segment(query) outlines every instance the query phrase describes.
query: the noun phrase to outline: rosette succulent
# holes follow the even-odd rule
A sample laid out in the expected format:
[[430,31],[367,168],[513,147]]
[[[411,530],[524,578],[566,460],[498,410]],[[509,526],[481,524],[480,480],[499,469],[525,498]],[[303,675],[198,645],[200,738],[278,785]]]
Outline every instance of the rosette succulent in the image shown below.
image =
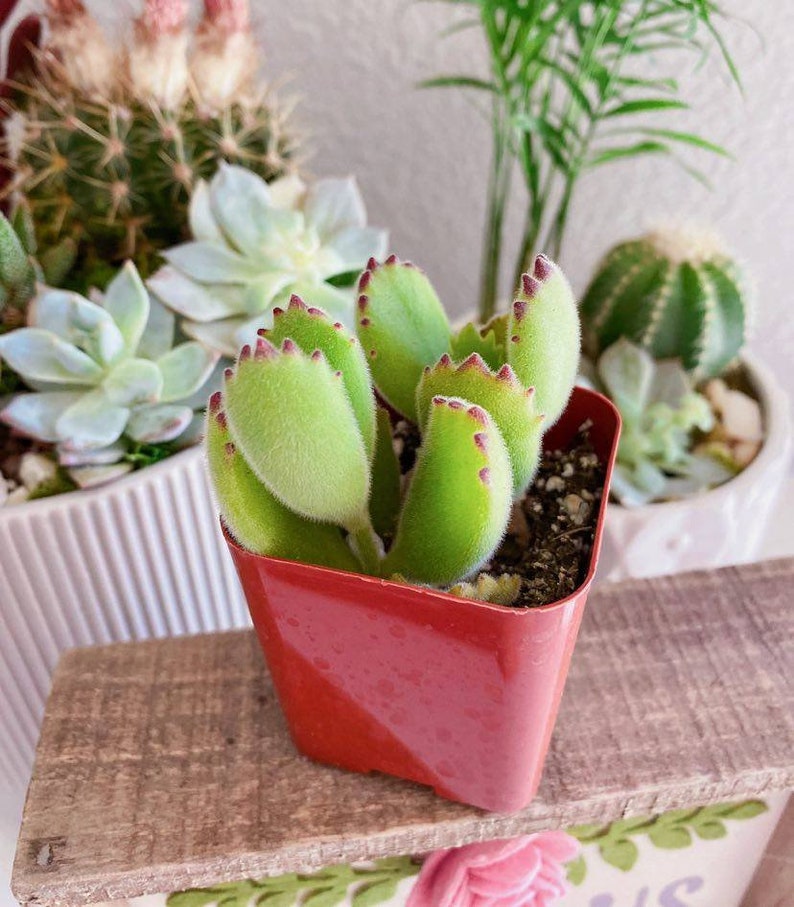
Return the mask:
[[[286,309],[275,308],[272,327],[261,329],[255,343],[243,347],[233,368],[226,369],[224,387],[211,398],[206,434],[210,471],[225,524],[240,544],[255,552],[445,587],[474,574],[490,559],[505,533],[514,501],[525,495],[539,461],[541,433],[562,412],[573,385],[578,357],[578,324],[575,300],[563,275],[546,257],[538,256],[532,275],[526,274],[510,312],[482,332],[473,326],[454,336],[433,287],[420,270],[391,256],[380,266],[373,259],[360,279],[356,335],[318,306],[294,295]],[[381,400],[413,423],[421,439],[410,473],[402,476],[392,439],[392,421]]]
[[134,266],[129,262],[110,283],[105,294],[93,301],[66,290],[43,287],[32,302],[27,325],[0,336],[0,357],[33,390],[15,395],[0,414],[3,421],[28,436],[57,445],[60,462],[69,467],[110,464],[123,459],[131,446],[176,441],[194,421],[194,411],[201,404],[191,399],[207,380],[218,357],[193,340],[173,347],[174,317],[156,302],[152,302]]
[[591,376],[596,384],[612,399],[621,414],[622,428],[611,490],[623,505],[637,506],[656,500],[672,499],[701,491],[727,480],[735,473],[706,452],[694,450],[696,437],[704,438],[715,427],[715,417],[708,400],[695,390],[691,377],[676,359],[656,361],[648,352],[630,341],[622,338],[603,352]]
[[369,258],[383,254],[387,233],[368,226],[363,202],[354,179],[322,179],[307,187],[297,176],[286,177],[270,184],[241,167],[222,165],[209,183],[199,182],[191,198],[189,216],[193,240],[164,251],[167,264],[148,281],[149,288],[165,304],[183,317],[182,326],[184,332],[226,356],[234,357],[244,343],[254,342],[257,329],[269,322],[271,308],[287,302],[293,293],[306,297],[336,319],[353,326],[353,295],[350,289],[335,285],[360,272]]

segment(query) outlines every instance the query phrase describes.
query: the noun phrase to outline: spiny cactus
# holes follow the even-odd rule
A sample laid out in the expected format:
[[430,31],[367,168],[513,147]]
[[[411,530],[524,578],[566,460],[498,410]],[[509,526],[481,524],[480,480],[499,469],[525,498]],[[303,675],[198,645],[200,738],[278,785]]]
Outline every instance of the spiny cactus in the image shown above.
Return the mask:
[[174,325],[172,316],[158,304],[152,304],[134,266],[129,262],[109,285],[102,301],[93,302],[73,292],[44,287],[33,301],[28,325],[0,336],[0,357],[35,391],[16,394],[0,414],[3,421],[25,434],[56,445],[61,463],[70,467],[113,463],[123,458],[130,443],[160,443],[176,440],[192,424],[197,404],[189,400],[206,382],[218,357],[193,341],[172,348]]
[[386,241],[386,232],[366,226],[366,211],[354,179],[321,179],[308,186],[295,176],[286,177],[269,184],[244,168],[223,164],[209,183],[200,180],[193,191],[189,212],[193,240],[166,250],[163,255],[168,263],[148,280],[149,289],[163,302],[184,318],[182,325],[184,332],[226,356],[233,357],[243,344],[255,342],[257,329],[266,324],[273,305],[285,307],[292,293],[306,296],[338,320],[353,325],[353,291],[333,284],[351,274],[349,284],[371,256],[382,255]]
[[594,380],[614,402],[621,414],[622,428],[612,486],[613,492],[621,503],[631,506],[692,494],[725,481],[733,474],[713,457],[701,452],[692,452],[695,432],[703,437],[714,427],[715,419],[707,399],[695,391],[692,380],[676,359],[656,361],[647,351],[625,339],[621,339],[606,350],[595,365]]
[[719,376],[739,352],[744,342],[748,324],[748,305],[738,265],[707,234],[690,231],[659,231],[614,247],[602,261],[581,302],[584,350],[593,359],[620,338],[624,337],[646,349],[657,359],[676,358],[698,379]]
[[128,47],[112,47],[80,0],[48,0],[49,41],[37,55],[34,68],[16,84],[16,92],[5,104],[11,118],[4,153],[12,173],[4,194],[21,193],[31,204],[43,246],[73,235],[84,239],[86,283],[100,272],[102,262],[132,258],[145,276],[150,272],[156,250],[186,238],[189,194],[200,179],[212,176],[221,160],[236,163],[270,180],[292,169],[297,144],[275,102],[255,75],[258,53],[249,29],[247,1],[207,2],[194,49],[190,54],[185,0],[147,0]]
[[[372,259],[360,280],[358,338],[320,309],[293,295],[287,308],[275,308],[272,327],[261,329],[254,345],[244,345],[233,368],[226,369],[224,387],[211,401],[206,434],[210,472],[225,523],[235,539],[252,551],[338,567],[355,570],[444,587],[474,575],[492,556],[504,535],[514,499],[522,498],[532,479],[540,452],[542,414],[535,408],[540,393],[522,383],[519,374],[536,374],[553,418],[562,409],[572,388],[578,354],[578,329],[574,299],[556,266],[539,256],[534,276],[526,278],[503,333],[489,326],[484,341],[500,352],[494,371],[472,347],[484,339],[478,330],[457,335],[457,362],[450,355],[454,337],[434,291],[422,271],[391,256],[381,266]],[[422,439],[409,475],[402,477],[392,441],[392,422],[378,397],[414,421]],[[515,582],[479,582],[456,591],[509,598]],[[568,387],[544,374],[541,364],[554,362],[570,379]]]

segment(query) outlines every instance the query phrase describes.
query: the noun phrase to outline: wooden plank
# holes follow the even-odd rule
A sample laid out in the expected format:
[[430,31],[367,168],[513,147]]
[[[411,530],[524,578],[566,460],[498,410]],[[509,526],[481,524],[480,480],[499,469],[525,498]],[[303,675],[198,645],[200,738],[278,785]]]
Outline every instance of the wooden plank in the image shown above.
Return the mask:
[[742,907],[790,907],[794,896],[794,796],[792,796],[768,845],[764,855],[742,903]]
[[381,776],[359,776],[313,764],[296,754],[289,740],[252,632],[243,632],[78,650],[66,655],[56,672],[28,797],[12,883],[20,902],[68,906],[290,871],[308,871],[333,863],[429,850],[546,828],[759,795],[769,790],[794,787],[794,558],[746,567],[602,587],[594,593],[585,618],[539,796],[525,812],[510,816],[491,815],[440,799],[424,788]]

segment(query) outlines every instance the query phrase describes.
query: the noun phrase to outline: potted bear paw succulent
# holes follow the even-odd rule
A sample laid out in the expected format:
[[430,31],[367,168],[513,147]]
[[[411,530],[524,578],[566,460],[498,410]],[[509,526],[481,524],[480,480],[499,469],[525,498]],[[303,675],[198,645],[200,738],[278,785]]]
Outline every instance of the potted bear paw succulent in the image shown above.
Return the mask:
[[619,430],[618,412],[602,395],[574,386],[579,354],[579,325],[575,301],[562,271],[541,255],[525,276],[510,312],[482,328],[471,324],[454,334],[433,288],[420,270],[391,256],[379,266],[373,259],[359,281],[357,334],[296,295],[241,352],[209,404],[206,438],[209,468],[229,546],[294,740],[301,751],[318,760],[358,771],[379,770],[430,785],[445,796],[489,809],[509,811],[524,807],[536,790],[597,555],[604,503]]

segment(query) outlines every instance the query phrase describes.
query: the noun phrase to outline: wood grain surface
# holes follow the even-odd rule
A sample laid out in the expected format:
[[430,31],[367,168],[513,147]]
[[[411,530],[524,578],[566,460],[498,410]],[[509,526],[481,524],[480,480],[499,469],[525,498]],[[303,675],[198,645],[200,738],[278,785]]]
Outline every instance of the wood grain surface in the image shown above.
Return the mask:
[[524,813],[497,816],[440,799],[427,789],[381,775],[360,776],[314,764],[294,752],[252,631],[75,650],[63,657],[54,679],[25,810],[12,885],[20,902],[75,906],[94,901],[135,896],[289,871],[308,871],[334,863],[423,851],[548,828],[759,795],[794,785],[794,559],[601,587],[591,594],[539,795]]

